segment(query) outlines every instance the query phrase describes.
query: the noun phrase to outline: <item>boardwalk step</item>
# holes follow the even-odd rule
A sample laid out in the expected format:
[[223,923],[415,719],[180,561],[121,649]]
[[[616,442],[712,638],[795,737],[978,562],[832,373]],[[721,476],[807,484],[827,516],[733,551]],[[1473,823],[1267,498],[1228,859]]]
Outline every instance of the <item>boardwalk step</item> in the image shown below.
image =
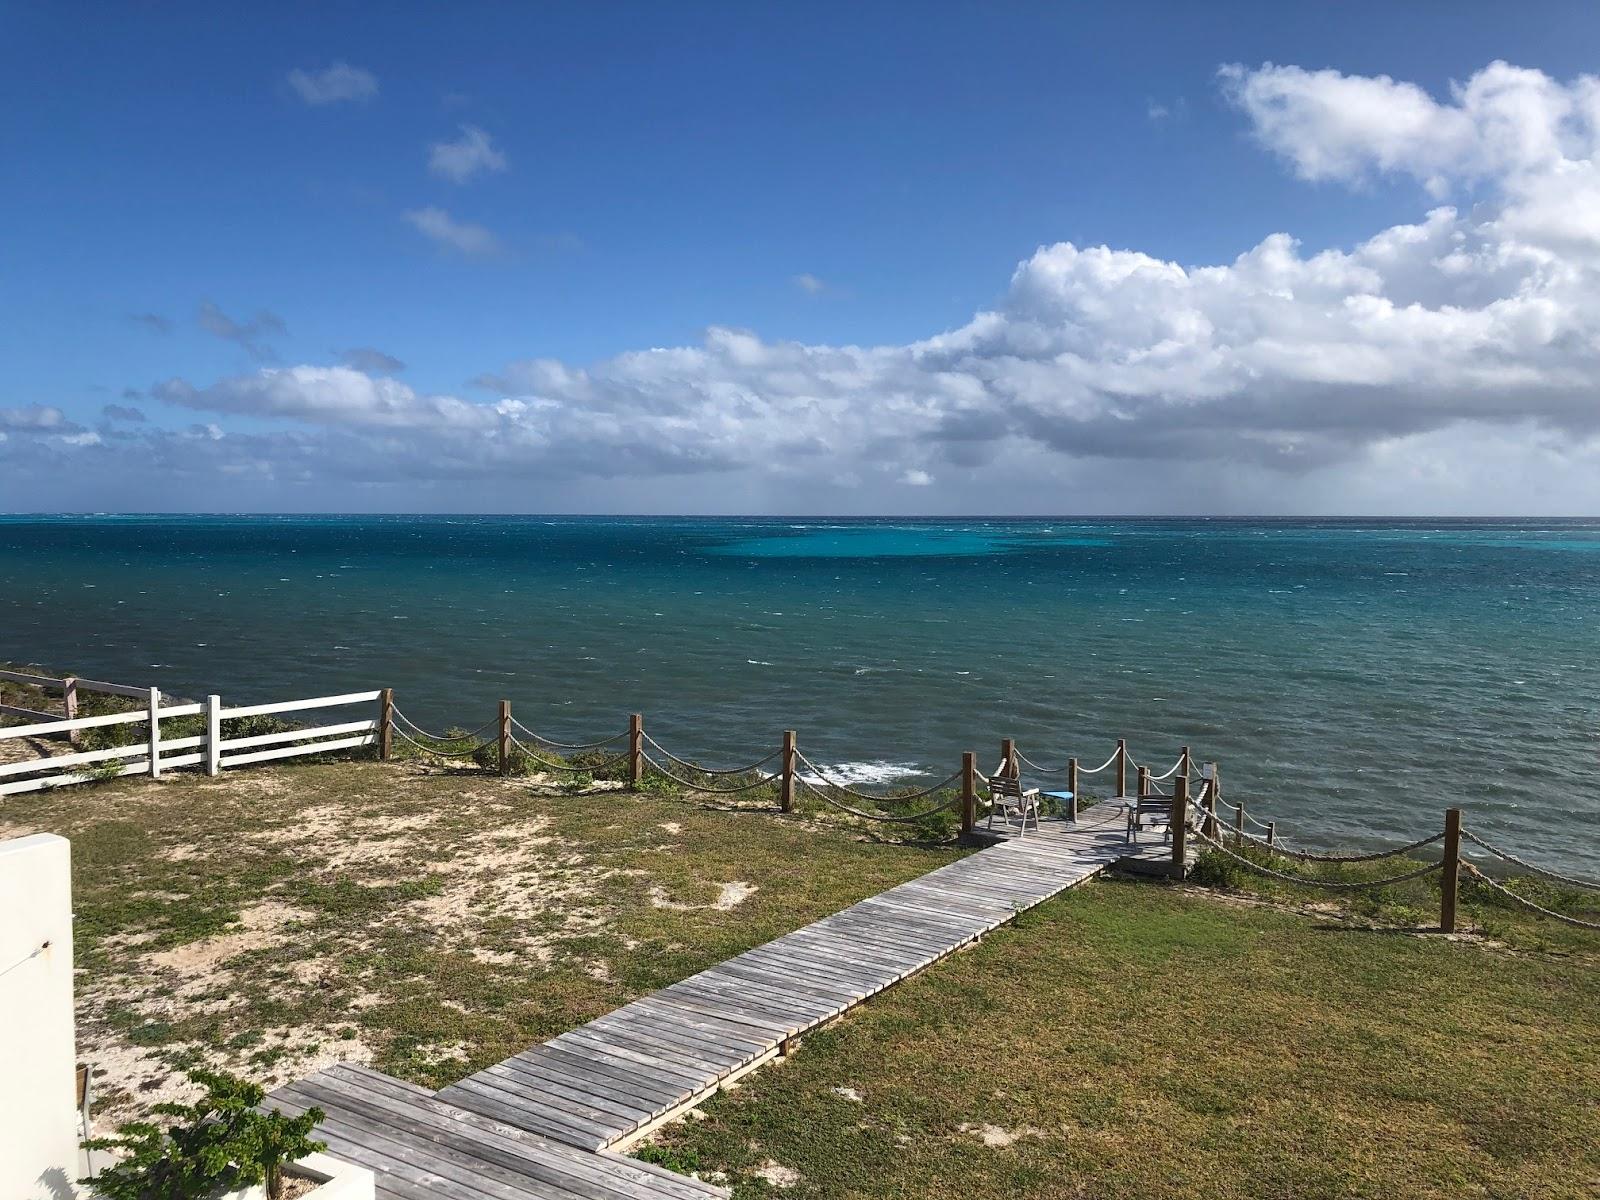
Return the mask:
[[612,1154],[597,1153],[496,1121],[483,1113],[459,1107],[412,1085],[354,1064],[339,1064],[271,1093],[267,1105],[294,1114],[314,1106],[327,1113],[315,1136],[327,1143],[331,1156],[373,1169],[377,1196],[398,1200],[440,1197],[450,1200],[569,1200],[702,1200],[727,1196],[729,1191]]

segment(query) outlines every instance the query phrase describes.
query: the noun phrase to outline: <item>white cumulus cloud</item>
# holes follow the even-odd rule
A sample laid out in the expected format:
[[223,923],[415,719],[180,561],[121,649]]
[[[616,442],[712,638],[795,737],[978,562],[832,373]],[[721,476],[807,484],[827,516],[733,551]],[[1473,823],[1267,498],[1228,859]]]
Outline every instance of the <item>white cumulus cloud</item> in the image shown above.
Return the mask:
[[[1047,243],[1016,266],[999,303],[959,326],[910,343],[871,346],[807,344],[716,326],[697,344],[635,351],[583,366],[545,358],[517,361],[482,374],[485,399],[430,393],[350,366],[269,368],[204,385],[171,379],[150,394],[190,410],[278,419],[282,432],[226,438],[217,470],[255,453],[282,477],[396,481],[503,480],[514,505],[533,494],[585,504],[587,481],[605,480],[607,504],[664,505],[692,496],[706,507],[883,510],[877,500],[914,492],[926,503],[1008,511],[1594,510],[1600,490],[1600,107],[1594,78],[1563,81],[1495,62],[1439,98],[1407,82],[1277,66],[1223,68],[1221,85],[1260,141],[1302,177],[1359,186],[1380,174],[1418,182],[1415,216],[1344,248],[1312,249],[1280,231],[1222,263],[1188,264],[1112,247]],[[406,218],[435,241],[466,254],[493,252],[494,235],[427,208]]]
[[499,239],[483,225],[456,220],[445,210],[435,206],[404,212],[402,217],[417,230],[442,247],[469,257],[491,257],[501,250]]
[[460,127],[460,136],[454,141],[433,143],[429,148],[429,169],[433,174],[463,184],[481,173],[504,172],[508,167],[508,160],[505,154],[495,146],[489,134],[477,126],[465,124]]
[[321,106],[344,101],[366,101],[376,96],[379,90],[377,78],[372,72],[341,61],[336,61],[329,66],[320,70],[292,69],[287,76],[287,82],[302,101],[311,106]]

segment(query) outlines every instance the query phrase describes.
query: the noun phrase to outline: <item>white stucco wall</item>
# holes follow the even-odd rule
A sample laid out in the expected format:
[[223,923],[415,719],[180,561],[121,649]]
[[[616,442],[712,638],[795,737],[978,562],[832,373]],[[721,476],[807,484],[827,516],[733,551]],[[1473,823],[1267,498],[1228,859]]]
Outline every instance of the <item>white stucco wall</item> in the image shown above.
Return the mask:
[[8,1200],[60,1200],[73,1195],[79,1164],[75,1077],[70,846],[68,840],[47,833],[0,842],[0,1196]]

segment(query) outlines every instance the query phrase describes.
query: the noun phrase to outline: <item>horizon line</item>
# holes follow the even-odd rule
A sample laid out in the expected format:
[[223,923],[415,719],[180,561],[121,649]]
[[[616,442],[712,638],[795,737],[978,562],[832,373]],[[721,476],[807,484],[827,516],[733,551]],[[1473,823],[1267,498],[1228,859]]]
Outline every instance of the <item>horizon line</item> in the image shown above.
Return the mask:
[[1183,521],[1354,521],[1600,521],[1600,514],[1477,513],[1465,514],[1425,513],[1051,513],[858,513],[854,514],[729,512],[707,513],[669,512],[623,512],[330,510],[153,510],[72,510],[0,512],[1,519],[149,517],[240,517],[443,518],[454,517],[592,520],[728,520],[879,521]]

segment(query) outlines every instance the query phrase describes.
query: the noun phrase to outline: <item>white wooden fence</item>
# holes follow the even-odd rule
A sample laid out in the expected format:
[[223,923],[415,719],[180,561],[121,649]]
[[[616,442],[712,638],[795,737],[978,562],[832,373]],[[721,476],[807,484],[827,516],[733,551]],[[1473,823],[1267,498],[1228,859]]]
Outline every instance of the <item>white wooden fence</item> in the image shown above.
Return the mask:
[[[76,718],[78,713],[78,697],[80,692],[92,692],[136,699],[145,699],[148,689],[69,676],[61,677],[45,676],[32,673],[0,670],[0,681],[19,683],[50,692],[59,692],[62,697],[63,712],[56,714],[10,705],[0,704],[0,716],[27,717],[39,722],[46,722]],[[75,743],[77,739],[75,730],[69,735]]]
[[[224,708],[220,696],[210,695],[204,704],[163,705],[159,688],[140,689],[116,685],[95,685],[97,689],[144,701],[142,708],[126,712],[71,719],[54,718],[25,725],[0,727],[0,742],[24,738],[72,736],[82,730],[129,724],[147,725],[147,736],[135,744],[0,763],[0,795],[23,793],[84,782],[113,771],[116,776],[146,774],[158,779],[165,770],[203,765],[213,777],[226,767],[374,745],[378,743],[384,693],[377,690],[273,703]],[[224,720],[375,703],[380,706],[380,717],[227,739],[221,735]],[[205,714],[204,734],[168,739],[161,738],[162,721]],[[0,709],[13,716],[20,710]]]

